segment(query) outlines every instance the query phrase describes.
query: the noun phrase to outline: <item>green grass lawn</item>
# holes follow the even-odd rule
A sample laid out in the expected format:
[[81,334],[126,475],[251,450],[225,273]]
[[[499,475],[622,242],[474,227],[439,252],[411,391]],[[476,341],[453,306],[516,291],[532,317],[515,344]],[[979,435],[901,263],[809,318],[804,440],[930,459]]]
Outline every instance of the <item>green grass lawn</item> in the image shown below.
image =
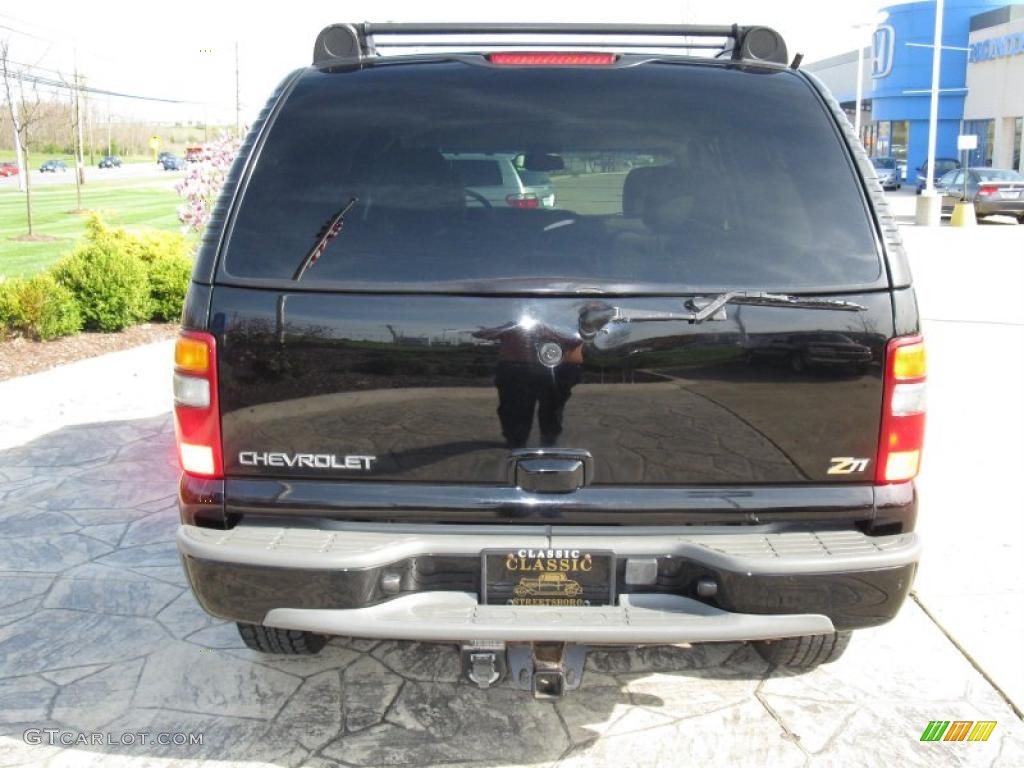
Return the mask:
[[[34,234],[61,238],[46,242],[20,242],[13,239],[26,233],[25,196],[15,188],[0,191],[0,275],[7,277],[27,276],[45,269],[73,248],[76,240],[83,235],[87,214],[69,213],[77,206],[74,184],[38,187],[32,193]],[[120,180],[107,182],[91,181],[82,188],[82,205],[86,210],[99,212],[109,224],[135,231],[145,229],[180,230],[176,208],[183,200],[172,190],[155,186],[152,180]]]

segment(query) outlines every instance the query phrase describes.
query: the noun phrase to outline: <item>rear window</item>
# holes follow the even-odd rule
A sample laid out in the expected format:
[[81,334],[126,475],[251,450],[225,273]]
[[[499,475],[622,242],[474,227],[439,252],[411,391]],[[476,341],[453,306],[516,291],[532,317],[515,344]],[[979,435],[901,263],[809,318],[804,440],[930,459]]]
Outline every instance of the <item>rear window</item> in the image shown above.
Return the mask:
[[987,170],[979,170],[975,172],[979,180],[983,182],[1011,182],[1024,181],[1024,175],[1011,170],[985,169]]
[[448,156],[449,162],[456,178],[464,187],[485,186],[502,186],[502,172],[497,161],[488,159],[467,159]]
[[[806,291],[879,285],[881,269],[873,232],[854,171],[830,116],[806,82],[790,71],[755,72],[708,65],[657,63],[605,68],[508,68],[443,61],[417,64],[386,63],[351,72],[309,72],[297,84],[277,118],[253,168],[228,239],[220,278],[287,282],[333,216],[355,197],[341,232],[302,278],[302,286],[366,290],[464,290],[478,292],[549,290],[656,292],[749,289]],[[498,164],[479,155],[507,156],[530,179],[553,186],[554,207],[524,205],[517,194],[486,195],[474,188],[502,183]]]
[[872,162],[876,168],[883,169],[896,169],[896,164],[894,158],[872,158]]

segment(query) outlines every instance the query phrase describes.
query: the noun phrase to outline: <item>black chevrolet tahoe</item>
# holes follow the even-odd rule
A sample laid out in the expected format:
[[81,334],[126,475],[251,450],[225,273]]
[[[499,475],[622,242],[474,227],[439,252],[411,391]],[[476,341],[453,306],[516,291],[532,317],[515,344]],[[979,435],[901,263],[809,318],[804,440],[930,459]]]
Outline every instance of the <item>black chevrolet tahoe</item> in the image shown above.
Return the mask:
[[[292,73],[277,88],[246,138],[203,236],[175,353],[175,421],[181,465],[179,549],[195,596],[210,614],[236,622],[247,646],[270,653],[314,653],[333,635],[454,643],[461,648],[465,674],[482,688],[501,680],[544,697],[577,688],[589,646],[749,641],[774,665],[805,668],[839,657],[853,630],[889,621],[908,594],[919,556],[915,485],[924,429],[925,355],[906,256],[873,169],[841,110],[821,84],[789,60],[783,40],[768,27],[342,24],[321,31],[311,66]],[[485,196],[462,183],[450,157],[497,156],[552,180],[554,208],[523,195]]]

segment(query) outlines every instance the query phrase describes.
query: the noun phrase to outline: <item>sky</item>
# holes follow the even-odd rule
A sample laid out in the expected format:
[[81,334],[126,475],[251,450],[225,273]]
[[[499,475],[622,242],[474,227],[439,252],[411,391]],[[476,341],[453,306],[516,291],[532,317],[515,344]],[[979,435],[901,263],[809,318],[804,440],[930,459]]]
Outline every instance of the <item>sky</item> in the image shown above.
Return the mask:
[[49,0],[44,3],[5,3],[0,11],[0,40],[9,39],[11,61],[34,65],[41,76],[71,80],[76,64],[90,86],[120,93],[177,100],[189,103],[171,104],[112,96],[94,96],[93,108],[103,115],[109,110],[115,119],[134,117],[170,121],[235,122],[235,47],[237,42],[242,122],[250,122],[280,79],[292,69],[309,64],[314,39],[321,28],[336,21],[509,21],[762,24],[776,28],[786,39],[790,54],[803,53],[808,62],[867,45],[872,30],[855,26],[872,22],[881,3],[876,0],[774,0],[674,0],[632,0],[628,3],[597,3],[592,0],[518,0],[514,3],[470,3],[463,0],[367,0],[292,2],[285,11],[270,12],[270,4],[252,4],[252,11],[239,12],[239,4],[180,0],[160,5],[121,0]]

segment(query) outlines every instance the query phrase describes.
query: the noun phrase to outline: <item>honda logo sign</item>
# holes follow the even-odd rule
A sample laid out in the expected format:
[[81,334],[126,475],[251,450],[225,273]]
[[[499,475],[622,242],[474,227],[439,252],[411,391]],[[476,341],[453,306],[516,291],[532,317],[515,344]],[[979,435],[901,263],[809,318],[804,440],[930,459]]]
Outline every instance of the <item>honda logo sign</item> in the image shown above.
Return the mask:
[[875,30],[872,42],[872,78],[886,78],[892,71],[895,46],[895,29],[890,25],[880,25]]

